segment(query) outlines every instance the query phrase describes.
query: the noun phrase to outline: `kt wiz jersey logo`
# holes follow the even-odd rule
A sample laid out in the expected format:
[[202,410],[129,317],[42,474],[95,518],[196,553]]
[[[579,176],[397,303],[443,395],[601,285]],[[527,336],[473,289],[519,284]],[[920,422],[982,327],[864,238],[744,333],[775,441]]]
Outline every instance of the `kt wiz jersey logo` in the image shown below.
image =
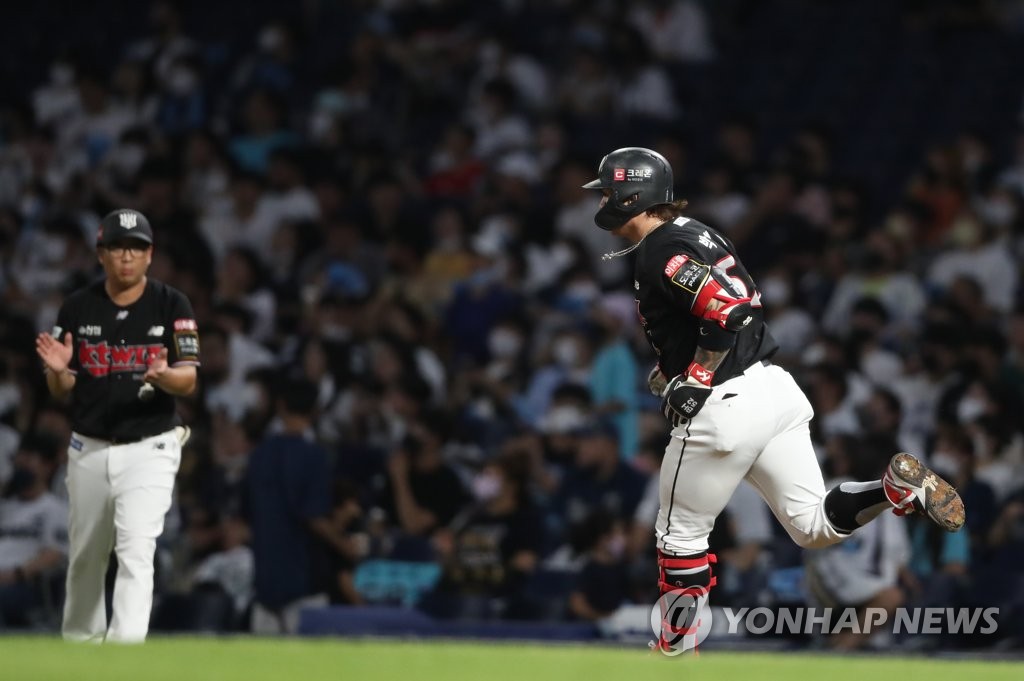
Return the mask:
[[83,340],[79,342],[78,355],[80,367],[94,377],[102,377],[111,373],[128,372],[138,372],[147,370],[150,358],[157,356],[164,346],[160,344],[150,345],[111,345],[104,341],[97,344],[93,344]]

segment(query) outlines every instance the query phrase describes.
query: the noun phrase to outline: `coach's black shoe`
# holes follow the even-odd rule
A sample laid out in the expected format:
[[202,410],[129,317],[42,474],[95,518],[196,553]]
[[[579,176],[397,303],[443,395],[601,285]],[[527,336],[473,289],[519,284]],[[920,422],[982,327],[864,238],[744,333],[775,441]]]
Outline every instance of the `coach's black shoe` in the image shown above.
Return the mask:
[[949,483],[928,468],[912,455],[907,453],[899,453],[893,457],[882,479],[883,488],[887,498],[894,507],[894,513],[901,515],[915,511],[923,513],[944,529],[950,532],[958,531],[965,523],[965,510],[961,497]]

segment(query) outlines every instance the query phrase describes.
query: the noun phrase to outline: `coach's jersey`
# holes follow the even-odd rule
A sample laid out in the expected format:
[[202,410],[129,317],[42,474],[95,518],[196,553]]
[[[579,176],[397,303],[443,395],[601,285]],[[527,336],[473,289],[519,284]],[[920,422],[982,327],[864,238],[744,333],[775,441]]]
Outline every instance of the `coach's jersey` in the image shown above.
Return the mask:
[[175,401],[174,396],[141,381],[150,361],[165,347],[168,351],[167,361],[170,366],[199,365],[198,329],[191,306],[184,293],[150,278],[141,297],[132,304],[122,307],[114,303],[107,294],[102,279],[70,295],[61,308],[53,334],[61,343],[66,332],[72,333],[74,349],[69,367],[76,375],[71,404],[73,429],[80,434],[105,440],[132,441],[165,432],[176,426]]
[[647,234],[636,250],[634,287],[642,324],[649,342],[658,356],[662,372],[670,378],[685,371],[693,359],[700,337],[701,310],[691,310],[701,287],[707,282],[713,266],[723,270],[732,282],[738,294],[752,297],[753,319],[738,332],[733,346],[714,376],[714,385],[719,384],[741,373],[754,363],[771,357],[779,348],[765,325],[759,295],[750,276],[740,262],[732,243],[715,230],[697,221],[683,217],[663,224]]

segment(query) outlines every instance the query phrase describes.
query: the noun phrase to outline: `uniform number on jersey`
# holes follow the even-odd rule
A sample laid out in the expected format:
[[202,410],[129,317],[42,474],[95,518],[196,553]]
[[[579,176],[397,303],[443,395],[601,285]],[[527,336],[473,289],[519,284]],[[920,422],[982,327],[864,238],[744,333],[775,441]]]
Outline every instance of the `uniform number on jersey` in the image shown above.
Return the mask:
[[752,295],[747,285],[740,277],[730,274],[729,270],[735,267],[737,263],[733,255],[728,255],[715,263],[715,267],[722,269],[737,288],[742,292],[742,296],[751,298],[750,304],[752,308],[762,308],[760,292],[755,289]]

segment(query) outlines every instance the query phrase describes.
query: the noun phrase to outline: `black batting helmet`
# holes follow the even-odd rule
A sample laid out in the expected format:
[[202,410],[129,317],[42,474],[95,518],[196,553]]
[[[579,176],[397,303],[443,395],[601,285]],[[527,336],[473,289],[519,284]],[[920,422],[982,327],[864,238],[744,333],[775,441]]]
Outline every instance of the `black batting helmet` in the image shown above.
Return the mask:
[[670,164],[662,155],[650,149],[637,147],[627,147],[615,150],[604,157],[600,164],[597,179],[582,186],[587,189],[612,190],[608,200],[595,216],[595,222],[600,228],[611,231],[619,228],[632,218],[657,205],[673,203],[673,174]]

